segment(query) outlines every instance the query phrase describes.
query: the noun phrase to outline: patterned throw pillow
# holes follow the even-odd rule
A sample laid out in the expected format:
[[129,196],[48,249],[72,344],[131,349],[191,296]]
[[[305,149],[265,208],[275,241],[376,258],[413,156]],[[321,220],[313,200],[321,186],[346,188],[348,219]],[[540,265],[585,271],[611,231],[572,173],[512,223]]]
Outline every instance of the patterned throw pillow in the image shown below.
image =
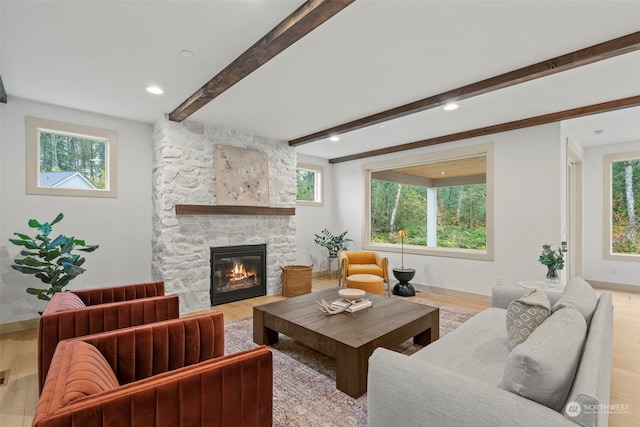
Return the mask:
[[546,320],[551,315],[551,309],[549,300],[545,293],[537,289],[534,289],[526,295],[511,302],[507,310],[506,317],[507,335],[509,348],[512,349],[526,340],[536,328]]

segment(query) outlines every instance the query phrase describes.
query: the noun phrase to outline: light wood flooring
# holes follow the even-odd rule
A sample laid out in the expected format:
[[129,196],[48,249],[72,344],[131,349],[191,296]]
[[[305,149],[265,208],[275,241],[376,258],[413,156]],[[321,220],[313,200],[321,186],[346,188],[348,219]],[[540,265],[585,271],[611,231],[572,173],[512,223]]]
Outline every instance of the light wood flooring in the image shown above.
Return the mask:
[[[609,423],[610,427],[629,427],[640,426],[640,293],[620,292],[613,290],[614,316],[613,356],[611,394],[611,404],[628,405],[621,412],[610,414]],[[7,333],[0,336],[0,377],[4,377],[4,384],[0,386],[0,426],[7,427],[30,426],[37,403],[38,395],[37,385],[36,346],[37,331],[32,329],[26,331]],[[223,312],[227,322],[251,316],[253,306],[283,299],[282,295],[261,297],[217,306],[191,315],[199,314],[217,310]],[[478,312],[490,306],[486,302],[438,294],[420,292],[414,297],[437,304],[472,312]],[[337,286],[337,280],[313,279],[313,289],[318,290]]]

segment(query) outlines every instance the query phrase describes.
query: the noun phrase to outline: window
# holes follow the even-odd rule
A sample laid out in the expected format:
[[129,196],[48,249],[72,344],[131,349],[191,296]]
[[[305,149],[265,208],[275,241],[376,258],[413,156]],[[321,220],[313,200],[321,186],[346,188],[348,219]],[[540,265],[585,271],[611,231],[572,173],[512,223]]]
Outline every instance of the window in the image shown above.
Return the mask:
[[322,205],[323,201],[322,192],[323,168],[319,166],[303,164],[298,164],[297,171],[297,203],[305,205]]
[[363,244],[371,249],[395,251],[400,245],[399,230],[404,230],[407,235],[403,240],[405,252],[475,259],[492,259],[492,153],[490,144],[422,156],[365,165],[368,212],[367,224],[369,228],[365,234],[369,240]]
[[605,230],[605,248],[604,253],[606,259],[640,261],[640,242],[638,238],[638,230],[640,218],[638,204],[640,197],[640,151],[624,153],[604,155],[604,187],[606,199],[604,216],[607,226]]
[[116,169],[117,133],[113,131],[37,118],[27,117],[26,128],[27,150],[27,194],[100,197],[116,197]]

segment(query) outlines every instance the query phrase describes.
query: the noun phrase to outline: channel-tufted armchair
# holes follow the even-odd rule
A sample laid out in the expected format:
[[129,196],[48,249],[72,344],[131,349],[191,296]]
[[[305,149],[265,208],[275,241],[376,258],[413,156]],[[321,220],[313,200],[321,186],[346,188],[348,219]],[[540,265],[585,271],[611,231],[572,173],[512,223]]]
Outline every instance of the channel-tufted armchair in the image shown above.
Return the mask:
[[39,391],[41,391],[57,344],[61,340],[154,322],[179,318],[179,303],[178,296],[165,296],[164,281],[145,283],[55,293],[39,319],[38,338],[38,377]]
[[259,427],[272,425],[273,379],[271,350],[264,346],[224,356],[224,323],[221,311],[208,314],[159,322],[61,341],[57,347],[35,413],[32,427],[101,427],[105,426],[134,427],[184,427],[188,426],[227,427]]

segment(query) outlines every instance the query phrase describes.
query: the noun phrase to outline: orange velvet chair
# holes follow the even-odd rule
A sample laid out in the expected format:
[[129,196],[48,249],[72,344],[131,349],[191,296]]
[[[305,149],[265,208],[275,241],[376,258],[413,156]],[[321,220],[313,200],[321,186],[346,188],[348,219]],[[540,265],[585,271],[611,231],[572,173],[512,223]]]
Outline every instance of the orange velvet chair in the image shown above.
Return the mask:
[[389,287],[388,267],[388,258],[380,256],[376,251],[342,251],[339,256],[340,261],[339,264],[339,287],[344,282],[346,285],[346,278],[352,275],[359,274],[368,274],[375,275],[382,278],[384,283]]
[[178,296],[165,296],[164,281],[146,283],[55,293],[39,319],[38,338],[38,372],[39,390],[41,391],[57,344],[61,340],[154,322],[179,318],[179,303]]
[[209,427],[272,426],[273,387],[272,352],[264,345],[246,351],[224,356],[224,324],[222,312],[215,313],[165,321],[61,341],[56,349],[33,420],[32,427],[101,427],[106,426],[165,427],[205,426]]

